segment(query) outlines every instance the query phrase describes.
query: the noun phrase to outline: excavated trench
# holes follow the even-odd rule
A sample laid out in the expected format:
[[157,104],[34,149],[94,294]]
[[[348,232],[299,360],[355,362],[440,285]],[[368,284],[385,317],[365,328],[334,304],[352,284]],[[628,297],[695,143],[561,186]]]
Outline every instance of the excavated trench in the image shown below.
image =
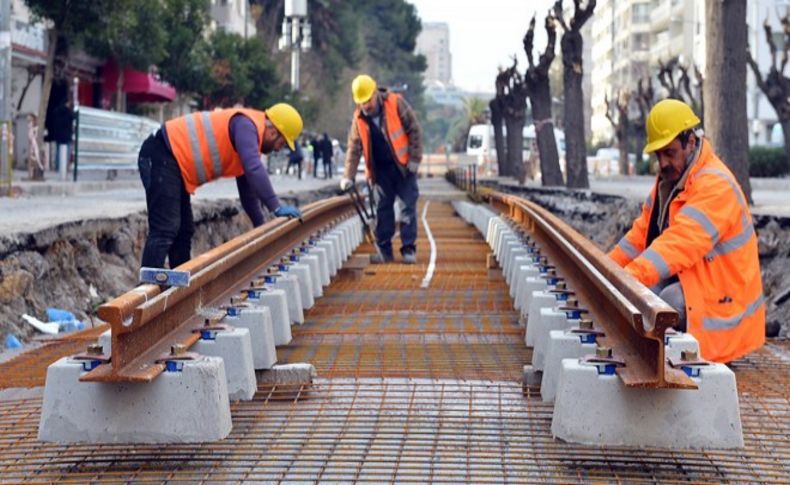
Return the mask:
[[[102,302],[126,291],[136,284],[138,268],[147,227],[145,214],[141,212],[127,217],[115,219],[99,219],[63,224],[34,233],[22,233],[0,239],[0,335],[12,333],[27,343],[38,333],[21,318],[25,313],[44,320],[47,306],[69,310],[89,325],[96,322],[95,310]],[[501,191],[516,192],[544,206],[562,218],[605,250],[609,249],[627,229],[638,213],[640,203],[618,196],[550,189],[522,188],[485,183]],[[790,331],[790,259],[790,217],[754,216],[758,237],[768,315],[769,326],[786,338]],[[248,230],[250,226],[236,199],[193,203],[196,228],[192,254],[197,254],[216,246]],[[295,200],[301,205],[335,194],[333,188],[299,194]]]

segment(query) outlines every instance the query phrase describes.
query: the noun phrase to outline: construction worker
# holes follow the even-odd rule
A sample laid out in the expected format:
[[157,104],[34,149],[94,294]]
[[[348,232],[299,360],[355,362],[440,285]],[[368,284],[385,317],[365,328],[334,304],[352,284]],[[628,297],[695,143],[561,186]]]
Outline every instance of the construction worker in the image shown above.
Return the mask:
[[357,106],[353,118],[348,139],[344,176],[340,184],[341,190],[346,191],[353,185],[360,157],[364,155],[366,176],[374,188],[376,199],[377,222],[375,236],[379,251],[370,258],[373,263],[384,263],[393,261],[392,239],[395,230],[394,205],[396,197],[400,198],[403,204],[400,221],[401,256],[404,264],[416,264],[416,248],[417,226],[416,207],[419,194],[417,182],[417,173],[422,156],[421,130],[412,109],[402,96],[384,89],[378,89],[375,81],[369,75],[359,75],[352,81],[352,97]]
[[221,177],[235,177],[242,206],[256,228],[264,222],[261,203],[278,217],[298,218],[302,216],[297,208],[280,204],[261,159],[261,154],[280,150],[287,144],[292,150],[303,126],[302,118],[292,106],[280,102],[264,111],[240,108],[214,110],[210,112],[197,112],[168,121],[144,142],[139,153],[138,163],[142,182],[146,192],[149,231],[142,257],[142,266],[161,268],[168,256],[170,268],[174,268],[190,259],[191,243],[194,227],[190,197],[199,186]]
[[646,123],[647,143],[643,152],[656,154],[660,169],[656,182],[632,227],[608,255],[680,313],[680,330],[690,332],[699,342],[701,355],[706,361],[729,362],[758,348],[765,342],[765,310],[756,237],[748,204],[736,179],[724,163],[716,156],[710,143],[698,128],[700,120],[688,105],[678,100],[668,99],[659,102],[651,109]]

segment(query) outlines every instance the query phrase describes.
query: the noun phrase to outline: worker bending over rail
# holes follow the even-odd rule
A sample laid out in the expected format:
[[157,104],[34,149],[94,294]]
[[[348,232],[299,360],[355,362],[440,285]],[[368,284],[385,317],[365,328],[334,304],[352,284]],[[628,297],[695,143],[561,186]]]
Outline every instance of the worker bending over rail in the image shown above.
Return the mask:
[[264,222],[261,203],[277,216],[290,217],[302,217],[296,207],[280,205],[260,155],[280,150],[286,143],[292,150],[303,126],[302,118],[292,106],[281,102],[264,111],[239,108],[194,113],[167,121],[156,133],[148,137],[140,149],[138,161],[141,179],[146,192],[149,231],[142,257],[142,266],[161,268],[168,256],[170,268],[174,268],[190,259],[191,244],[194,228],[190,197],[199,186],[221,177],[235,177],[242,206],[256,228]]
[[355,178],[360,157],[364,155],[366,177],[375,191],[377,219],[375,236],[379,251],[371,257],[371,262],[384,263],[394,261],[391,239],[395,231],[394,204],[397,196],[403,203],[400,222],[401,253],[404,264],[416,264],[417,215],[416,209],[419,192],[417,182],[417,173],[422,156],[421,129],[411,107],[400,94],[377,88],[376,82],[369,75],[359,75],[352,81],[352,96],[356,106],[349,134],[344,176],[339,186],[344,192],[351,187]]
[[699,342],[702,358],[717,362],[729,362],[760,347],[765,342],[765,310],[756,237],[748,204],[733,174],[715,154],[713,148],[698,127],[700,120],[688,105],[678,100],[668,99],[659,102],[651,109],[646,123],[647,141],[644,153],[655,153],[661,169],[656,182],[632,227],[608,255],[680,313],[680,330],[689,331]]

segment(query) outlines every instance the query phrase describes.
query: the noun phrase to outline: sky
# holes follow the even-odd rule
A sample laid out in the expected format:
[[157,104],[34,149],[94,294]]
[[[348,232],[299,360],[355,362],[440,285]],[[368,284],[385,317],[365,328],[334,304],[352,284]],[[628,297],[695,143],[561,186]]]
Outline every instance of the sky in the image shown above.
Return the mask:
[[467,91],[494,92],[494,81],[498,66],[509,66],[512,62],[512,55],[516,54],[522,70],[526,68],[526,58],[523,48],[522,40],[532,16],[537,10],[538,16],[536,31],[536,49],[542,50],[545,45],[545,32],[542,26],[542,20],[554,0],[407,0],[417,8],[417,13],[423,22],[448,22],[450,31],[450,49],[452,57],[452,75],[455,85]]

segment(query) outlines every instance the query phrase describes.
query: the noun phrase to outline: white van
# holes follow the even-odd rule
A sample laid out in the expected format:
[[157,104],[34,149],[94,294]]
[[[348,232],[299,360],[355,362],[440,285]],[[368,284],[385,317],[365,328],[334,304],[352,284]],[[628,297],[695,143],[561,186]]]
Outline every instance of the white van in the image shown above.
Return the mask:
[[[469,132],[467,141],[466,154],[472,156],[476,157],[478,165],[484,165],[486,162],[495,166],[497,161],[497,155],[495,142],[494,129],[492,124],[477,124],[471,126]],[[535,130],[534,124],[523,127],[523,160],[528,160],[531,154],[530,151],[536,141]],[[565,149],[565,137],[563,131],[555,128],[554,130],[561,167],[564,173]],[[503,125],[503,131],[506,137],[506,130]]]

